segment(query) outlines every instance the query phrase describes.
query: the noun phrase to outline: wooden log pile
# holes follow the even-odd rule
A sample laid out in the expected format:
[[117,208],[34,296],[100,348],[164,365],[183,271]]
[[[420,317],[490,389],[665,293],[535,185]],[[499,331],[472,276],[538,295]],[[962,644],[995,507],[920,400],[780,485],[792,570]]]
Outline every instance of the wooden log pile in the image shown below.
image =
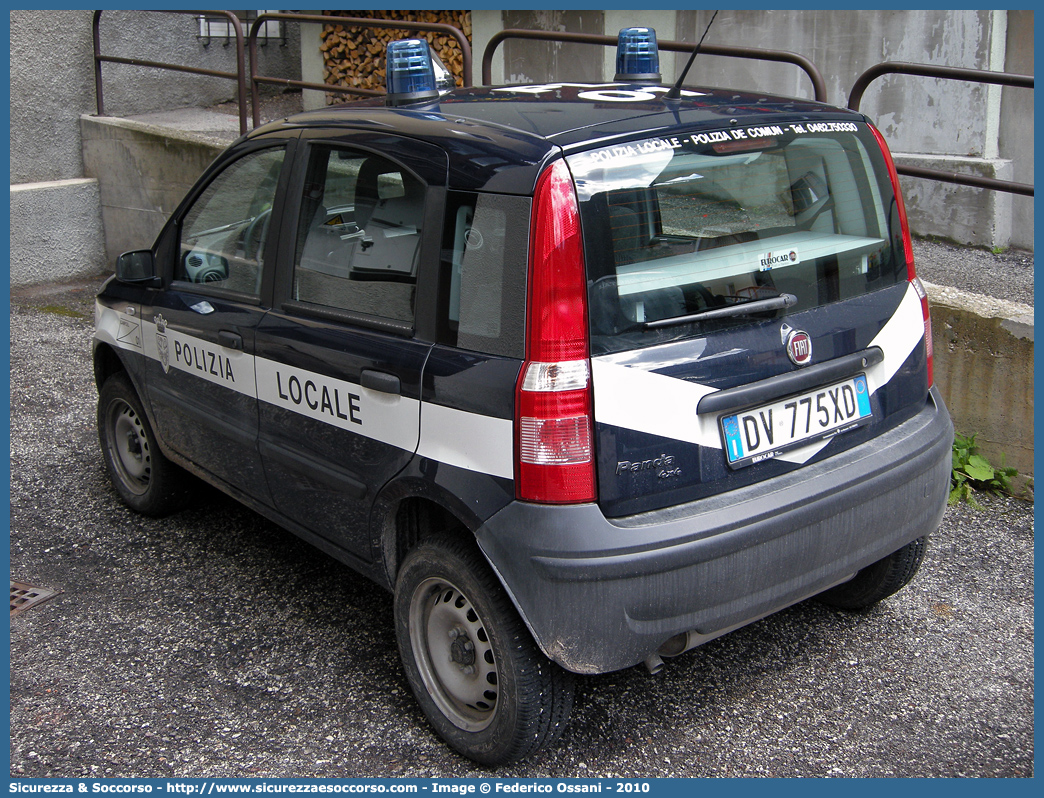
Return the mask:
[[[453,25],[462,31],[470,43],[472,35],[470,11],[367,11],[338,10],[320,12],[325,15],[375,19],[401,20],[406,24],[404,28],[374,28],[335,24],[324,24],[320,47],[324,61],[324,82],[328,84],[385,91],[385,53],[388,43],[400,38],[424,38],[457,80],[457,86],[463,85],[463,56],[459,45],[453,37],[433,32],[409,30],[408,22],[440,23]],[[328,93],[327,103],[345,102],[358,98],[350,94]]]

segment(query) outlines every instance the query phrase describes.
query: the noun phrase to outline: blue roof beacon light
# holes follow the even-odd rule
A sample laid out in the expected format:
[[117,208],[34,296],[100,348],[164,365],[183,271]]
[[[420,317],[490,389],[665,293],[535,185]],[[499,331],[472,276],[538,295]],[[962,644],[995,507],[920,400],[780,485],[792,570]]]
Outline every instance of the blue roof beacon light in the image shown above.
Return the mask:
[[660,83],[661,79],[655,30],[647,27],[630,27],[619,30],[615,81],[630,81]]
[[386,73],[387,89],[386,104],[393,106],[436,99],[440,96],[432,54],[427,41],[422,39],[406,39],[390,42],[386,52]]

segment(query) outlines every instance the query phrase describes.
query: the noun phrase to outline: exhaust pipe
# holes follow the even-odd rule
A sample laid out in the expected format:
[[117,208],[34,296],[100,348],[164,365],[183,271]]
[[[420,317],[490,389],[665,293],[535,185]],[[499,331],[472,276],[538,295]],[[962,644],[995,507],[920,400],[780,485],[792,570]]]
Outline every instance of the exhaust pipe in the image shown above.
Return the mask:
[[[710,641],[763,618],[776,610],[772,610],[724,628],[716,630],[708,634],[704,634],[694,630],[679,633],[669,638],[653,653],[644,660],[645,665],[652,675],[658,674],[664,667],[663,657],[675,657]],[[825,586],[820,585],[806,595],[790,603],[797,603],[854,577],[853,573]]]
[[683,632],[673,636],[663,643],[657,651],[646,657],[644,664],[652,676],[661,672],[664,666],[663,657],[675,657],[709,641],[737,627],[732,627],[710,635],[703,635],[694,631]]

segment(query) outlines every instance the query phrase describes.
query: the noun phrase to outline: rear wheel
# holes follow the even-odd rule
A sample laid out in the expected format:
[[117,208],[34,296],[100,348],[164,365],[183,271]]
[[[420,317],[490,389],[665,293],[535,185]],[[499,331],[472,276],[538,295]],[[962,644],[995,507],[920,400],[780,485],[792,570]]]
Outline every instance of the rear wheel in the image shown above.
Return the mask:
[[166,515],[182,507],[187,494],[189,475],[170,461],[159,451],[154,434],[136,393],[128,377],[121,372],[108,377],[99,394],[97,421],[100,444],[111,481],[125,503],[137,512],[154,516]]
[[397,579],[395,598],[395,617],[398,646],[408,680],[422,708],[435,730],[457,751],[481,764],[498,765],[522,759],[553,743],[564,729],[574,700],[572,676],[551,662],[540,652],[498,581],[474,545],[462,540],[439,538],[419,544],[404,560]]
[[862,569],[850,580],[826,591],[816,597],[820,602],[846,610],[865,609],[892,595],[909,583],[917,572],[926,552],[927,538],[921,537],[886,557]]

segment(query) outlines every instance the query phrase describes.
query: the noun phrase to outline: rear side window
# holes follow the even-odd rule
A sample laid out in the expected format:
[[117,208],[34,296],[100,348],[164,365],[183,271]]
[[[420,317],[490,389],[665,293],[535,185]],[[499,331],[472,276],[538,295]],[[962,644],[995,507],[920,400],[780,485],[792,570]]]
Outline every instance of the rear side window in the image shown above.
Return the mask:
[[524,356],[525,307],[531,201],[529,197],[450,191],[448,196],[442,253],[442,340],[458,347],[484,353],[520,358]]
[[569,156],[579,198],[589,282],[593,353],[617,351],[767,318],[765,314],[732,316],[658,328],[647,323],[787,294],[796,299],[792,306],[769,314],[785,315],[863,295],[906,279],[906,267],[894,198],[880,151],[868,132],[852,123],[806,124],[705,132],[663,139],[648,139]]

